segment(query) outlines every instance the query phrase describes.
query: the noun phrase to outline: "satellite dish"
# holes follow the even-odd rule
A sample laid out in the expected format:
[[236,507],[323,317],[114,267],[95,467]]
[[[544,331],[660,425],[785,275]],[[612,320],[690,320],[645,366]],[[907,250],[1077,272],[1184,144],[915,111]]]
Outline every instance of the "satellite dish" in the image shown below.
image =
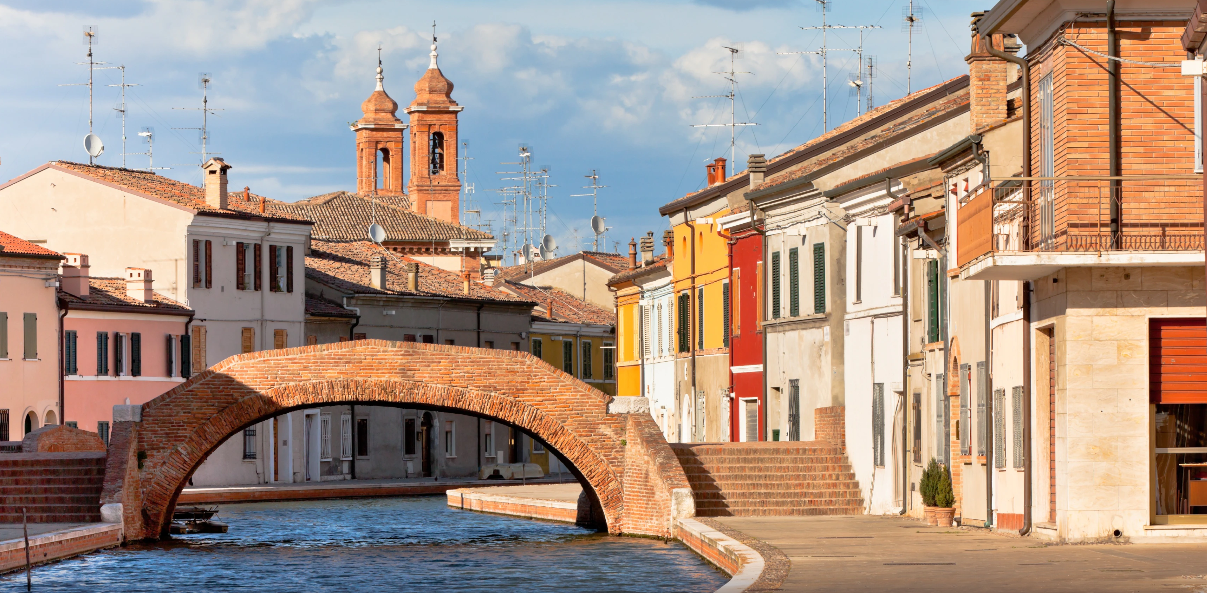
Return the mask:
[[369,236],[373,242],[380,244],[386,239],[386,233],[383,227],[377,223],[373,223],[369,228]]
[[100,156],[104,150],[103,144],[100,138],[94,134],[90,133],[84,138],[84,147],[89,155],[94,158]]
[[546,251],[551,252],[555,250],[557,246],[555,240],[553,236],[546,234],[542,240],[542,252]]
[[551,258],[554,252],[547,250],[543,245],[540,249],[540,256],[541,260],[547,260]]
[[591,220],[591,227],[596,234],[602,234],[606,229],[605,222],[604,218],[597,216],[593,216]]

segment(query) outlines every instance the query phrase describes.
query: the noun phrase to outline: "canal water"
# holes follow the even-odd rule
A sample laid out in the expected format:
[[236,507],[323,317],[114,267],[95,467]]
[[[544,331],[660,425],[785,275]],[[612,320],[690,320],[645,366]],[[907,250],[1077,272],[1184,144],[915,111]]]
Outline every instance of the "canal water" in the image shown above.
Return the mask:
[[[168,542],[129,545],[37,568],[33,572],[33,591],[118,591],[129,592],[202,591],[300,591],[533,592],[595,591],[602,592],[712,592],[729,579],[678,542],[605,535],[571,525],[481,514],[449,508],[443,496],[389,498],[222,505],[217,518],[230,525],[229,533],[179,536]],[[12,573],[0,578],[0,591],[25,591],[25,573]]]

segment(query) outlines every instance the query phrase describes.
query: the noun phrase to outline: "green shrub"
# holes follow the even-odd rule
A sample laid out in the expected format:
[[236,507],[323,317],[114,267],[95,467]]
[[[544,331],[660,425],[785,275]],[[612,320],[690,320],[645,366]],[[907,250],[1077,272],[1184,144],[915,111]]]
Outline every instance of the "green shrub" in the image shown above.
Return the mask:
[[927,466],[924,470],[920,482],[920,492],[924,505],[933,507],[936,506],[935,501],[935,490],[939,475],[942,471],[942,466],[938,463],[936,459],[932,458]]
[[954,496],[951,477],[948,469],[944,467],[940,467],[939,476],[936,482],[934,494],[935,506],[939,508],[952,508],[954,503]]

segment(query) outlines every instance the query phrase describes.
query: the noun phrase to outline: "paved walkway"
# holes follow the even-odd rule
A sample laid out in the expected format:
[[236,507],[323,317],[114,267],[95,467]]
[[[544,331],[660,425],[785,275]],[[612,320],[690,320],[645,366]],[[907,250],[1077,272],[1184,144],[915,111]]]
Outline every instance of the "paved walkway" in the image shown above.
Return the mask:
[[[82,523],[30,523],[28,526],[28,535],[32,538],[37,535],[50,532],[80,527],[90,524]],[[0,523],[0,542],[5,541],[23,539],[23,530],[21,524],[12,524]]]
[[792,565],[780,591],[970,592],[1005,591],[1083,592],[1186,591],[1207,592],[1207,545],[1108,545],[1046,545],[1035,539],[993,534],[984,531],[928,527],[916,520],[894,517],[846,516],[836,517],[726,517],[716,521],[772,545],[785,553]]

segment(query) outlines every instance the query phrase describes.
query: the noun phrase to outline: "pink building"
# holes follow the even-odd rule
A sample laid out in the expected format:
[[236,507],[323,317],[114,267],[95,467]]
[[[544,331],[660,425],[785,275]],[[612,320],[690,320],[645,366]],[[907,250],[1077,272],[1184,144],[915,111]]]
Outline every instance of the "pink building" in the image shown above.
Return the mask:
[[64,411],[67,422],[76,422],[81,429],[98,432],[107,443],[113,405],[124,404],[142,404],[183,382],[190,373],[188,326],[194,314],[190,308],[152,291],[152,270],[127,267],[123,278],[94,278],[89,275],[88,255],[68,253],[62,267],[62,283],[57,297],[63,320]]
[[59,416],[59,383],[58,328],[55,303],[55,288],[59,263],[63,256],[44,247],[0,231],[0,441],[19,441],[29,432],[50,424],[57,424]]

